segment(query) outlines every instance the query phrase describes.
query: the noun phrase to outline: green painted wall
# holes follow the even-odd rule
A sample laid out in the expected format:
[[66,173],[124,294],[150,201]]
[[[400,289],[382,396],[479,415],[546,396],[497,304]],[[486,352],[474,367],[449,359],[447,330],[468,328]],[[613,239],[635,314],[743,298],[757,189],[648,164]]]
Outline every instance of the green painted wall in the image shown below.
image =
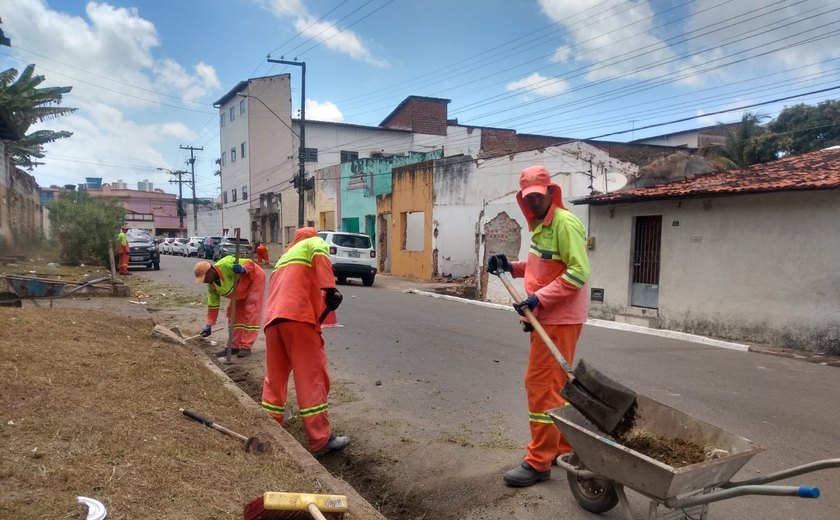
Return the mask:
[[[411,152],[407,155],[387,158],[367,158],[341,164],[339,196],[340,200],[340,213],[338,221],[343,222],[359,222],[359,232],[369,234],[376,245],[376,232],[375,227],[377,211],[376,195],[390,194],[392,190],[392,179],[391,172],[393,168],[430,160],[443,158],[443,150],[436,150],[431,152]],[[347,229],[342,226],[342,230],[351,231]]]

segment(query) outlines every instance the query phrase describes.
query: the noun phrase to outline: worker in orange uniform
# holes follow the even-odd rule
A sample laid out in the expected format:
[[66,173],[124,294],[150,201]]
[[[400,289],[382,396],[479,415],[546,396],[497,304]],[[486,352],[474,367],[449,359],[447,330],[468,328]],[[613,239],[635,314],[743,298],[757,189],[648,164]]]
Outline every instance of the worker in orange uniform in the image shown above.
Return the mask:
[[317,456],[343,449],[351,442],[348,436],[336,436],[332,432],[328,416],[328,396],[330,388],[326,354],[320,324],[326,314],[340,305],[343,297],[336,287],[328,246],[317,234],[314,227],[299,228],[292,242],[276,264],[269,283],[269,292],[264,320],[266,341],[266,370],[262,398],[262,408],[283,426],[288,390],[289,373],[293,372],[299,410],[308,441],[310,451]]
[[255,247],[256,259],[257,263],[261,266],[268,265],[270,261],[269,260],[269,255],[268,250],[266,246],[260,242],[256,242]]
[[[250,356],[252,347],[259,334],[264,297],[265,283],[265,272],[250,259],[239,259],[241,263],[234,263],[234,256],[228,255],[212,265],[206,261],[198,261],[194,267],[195,282],[208,284],[208,303],[206,324],[201,331],[201,337],[208,337],[211,333],[212,327],[217,321],[221,297],[236,297],[236,314],[231,325],[231,305],[227,307],[228,327],[233,326],[231,353],[240,358]],[[236,295],[232,295],[235,275],[239,276],[236,289]],[[216,353],[217,356],[227,356],[227,348]]]
[[[580,220],[563,206],[561,187],[552,182],[548,170],[542,166],[530,166],[520,173],[520,188],[517,199],[532,233],[527,260],[509,262],[505,255],[499,254],[488,258],[487,272],[510,271],[515,278],[523,277],[528,298],[513,305],[523,317],[525,307],[531,310],[569,364],[573,362],[577,342],[588,313],[588,298],[586,287],[591,272],[586,247],[585,229]],[[518,467],[504,473],[502,480],[511,487],[525,487],[550,478],[552,463],[557,456],[571,452],[571,447],[545,411],[566,404],[559,392],[566,382],[565,374],[537,333],[527,323],[525,329],[531,333],[529,357],[525,377],[531,437],[525,458]]]
[[129,263],[129,257],[130,249],[128,240],[125,232],[129,229],[127,225],[122,225],[120,231],[121,232],[117,235],[116,248],[119,255],[119,275],[129,275],[131,274],[128,269]]

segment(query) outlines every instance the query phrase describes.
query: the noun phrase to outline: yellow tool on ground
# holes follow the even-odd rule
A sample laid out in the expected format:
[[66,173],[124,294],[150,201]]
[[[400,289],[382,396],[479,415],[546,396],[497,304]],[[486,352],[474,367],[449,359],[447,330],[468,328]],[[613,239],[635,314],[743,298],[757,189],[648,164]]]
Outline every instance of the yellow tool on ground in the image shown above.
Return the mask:
[[263,496],[253,500],[245,505],[244,516],[245,520],[255,520],[297,518],[296,513],[306,511],[316,520],[343,519],[348,507],[347,497],[343,495],[335,495],[304,493],[274,492],[266,492]]

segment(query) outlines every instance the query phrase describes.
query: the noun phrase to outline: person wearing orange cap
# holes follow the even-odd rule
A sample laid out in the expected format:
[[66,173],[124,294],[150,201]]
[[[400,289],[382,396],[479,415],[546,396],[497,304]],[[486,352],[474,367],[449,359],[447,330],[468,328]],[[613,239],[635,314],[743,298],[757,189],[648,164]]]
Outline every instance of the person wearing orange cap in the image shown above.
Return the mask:
[[328,396],[330,388],[326,354],[320,325],[328,311],[336,309],[343,299],[341,293],[337,290],[327,243],[317,235],[315,228],[308,227],[298,229],[292,242],[277,262],[270,278],[264,325],[266,341],[266,370],[262,398],[262,408],[283,426],[290,371],[294,376],[295,387],[300,415],[308,438],[309,449],[316,456],[344,449],[350,442],[349,437],[333,435],[328,416]]
[[127,225],[122,225],[116,240],[116,248],[119,255],[119,275],[129,275],[131,274],[128,269],[129,263],[129,257],[130,249],[127,237],[126,232],[129,229]]
[[[523,317],[525,307],[530,308],[568,363],[572,364],[577,342],[588,313],[588,297],[586,288],[590,275],[590,266],[586,246],[586,231],[580,220],[563,206],[561,187],[553,182],[545,166],[531,166],[521,171],[520,188],[516,198],[532,233],[527,261],[509,261],[504,254],[490,255],[487,266],[488,272],[510,271],[514,278],[523,277],[528,298],[513,305]],[[525,458],[518,467],[504,473],[502,480],[511,487],[525,487],[550,478],[552,463],[557,456],[571,452],[571,447],[545,411],[566,404],[559,392],[566,382],[565,374],[544,343],[527,323],[524,328],[531,333],[529,357],[525,377],[531,437]]]
[[[237,264],[233,255],[228,255],[214,264],[204,261],[197,262],[194,267],[195,284],[206,283],[208,291],[208,306],[206,323],[201,332],[202,337],[208,337],[217,321],[221,297],[236,297],[236,314],[232,325],[230,321],[231,306],[227,307],[228,326],[233,328],[231,352],[241,358],[249,356],[259,333],[263,306],[265,283],[265,274],[262,268],[249,259],[240,258]],[[235,275],[239,277],[236,288],[236,294],[232,295]],[[217,356],[226,356],[227,348],[216,353]]]

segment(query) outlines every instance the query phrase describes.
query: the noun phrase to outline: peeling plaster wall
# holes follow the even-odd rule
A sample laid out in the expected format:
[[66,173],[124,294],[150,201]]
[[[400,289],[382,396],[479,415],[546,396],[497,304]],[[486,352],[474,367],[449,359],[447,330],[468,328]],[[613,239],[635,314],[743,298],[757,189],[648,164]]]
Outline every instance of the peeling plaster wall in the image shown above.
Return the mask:
[[[392,217],[391,227],[388,231],[390,238],[390,254],[391,274],[430,280],[433,274],[432,235],[433,231],[432,218],[432,190],[433,166],[429,161],[415,165],[405,166],[393,172],[393,193],[391,201]],[[405,212],[425,212],[423,251],[403,251],[402,246],[405,223],[403,221]]]
[[26,250],[37,241],[41,234],[41,215],[40,196],[37,184],[33,176],[14,168],[5,153],[2,152],[3,162],[0,180],[0,253],[17,252]]
[[653,324],[676,330],[743,341],[750,341],[840,354],[840,271],[837,267],[840,256],[840,235],[837,231],[837,209],[840,205],[840,190],[819,191],[775,193],[592,207],[591,235],[596,238],[595,249],[589,253],[592,264],[591,287],[605,289],[605,303],[592,302],[590,314],[611,319],[616,313],[638,314],[638,309],[629,306],[630,272],[634,216],[663,215],[658,313],[653,309]]
[[[485,248],[482,236],[485,225],[503,212],[518,223],[521,229],[521,245],[518,258],[526,258],[530,236],[527,225],[515,199],[520,171],[525,167],[537,164],[545,165],[552,174],[553,181],[562,188],[565,201],[590,194],[590,181],[595,189],[605,186],[614,191],[624,186],[627,174],[635,173],[637,166],[610,158],[605,152],[584,143],[577,142],[485,160],[474,160],[469,157],[451,157],[435,162],[434,189],[434,220],[437,231],[434,244],[438,260],[438,274],[451,274],[457,277],[481,274],[484,266]],[[491,286],[498,283],[498,288],[488,287],[487,294],[491,301],[509,301],[509,296],[500,282],[492,277],[487,281]],[[586,224],[588,217],[587,207],[572,206],[567,201],[566,206]],[[590,180],[590,160],[592,176]]]

